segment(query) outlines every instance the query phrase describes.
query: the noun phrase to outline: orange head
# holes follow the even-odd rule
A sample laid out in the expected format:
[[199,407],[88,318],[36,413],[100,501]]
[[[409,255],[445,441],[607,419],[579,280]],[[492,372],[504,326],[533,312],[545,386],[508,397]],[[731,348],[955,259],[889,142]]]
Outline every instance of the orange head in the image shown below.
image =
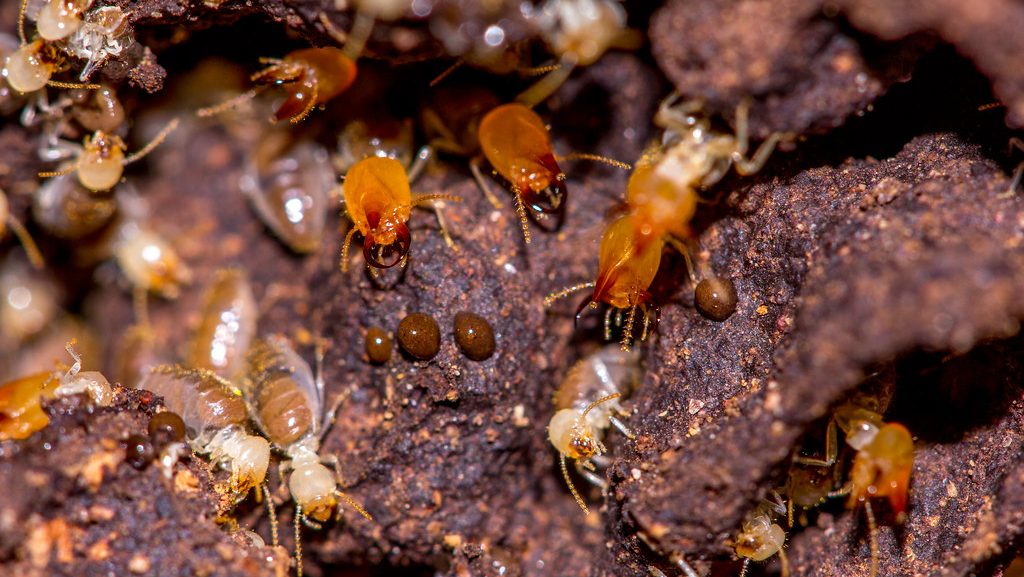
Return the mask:
[[43,372],[5,383],[0,386],[0,440],[15,439],[25,439],[35,432],[48,426],[49,420],[41,405],[41,400],[52,398],[54,390],[59,381],[52,373]]
[[910,477],[913,465],[913,442],[910,432],[902,425],[895,423],[888,423],[880,428],[872,441],[859,451],[855,457],[851,474],[851,480],[853,488],[848,506],[854,506],[870,497],[887,497],[894,512],[898,515],[905,511]]
[[512,103],[496,107],[485,115],[479,126],[478,133],[481,148],[494,170],[515,187],[526,206],[535,211],[546,214],[562,212],[568,192],[565,182],[565,175],[557,164],[546,125],[536,113],[522,104]]
[[411,239],[407,224],[410,217],[412,203],[410,187],[405,169],[401,163],[391,158],[370,157],[356,163],[347,173],[343,187],[347,210],[357,229],[364,235],[363,255],[369,265],[379,268],[389,268],[402,261],[410,249]]
[[281,64],[268,69],[269,73],[258,77],[258,81],[281,85],[288,92],[288,97],[275,112],[275,120],[300,119],[313,107],[324,104],[349,88],[355,81],[357,70],[355,62],[340,49],[331,47],[301,49],[291,52],[282,60]]
[[664,241],[659,236],[641,250],[637,249],[635,228],[637,223],[632,216],[627,214],[619,218],[609,225],[602,238],[599,256],[599,273],[592,296],[581,304],[577,312],[577,320],[585,307],[592,303],[604,303],[614,308],[623,309],[643,305],[650,300],[651,296],[648,290],[659,268]]

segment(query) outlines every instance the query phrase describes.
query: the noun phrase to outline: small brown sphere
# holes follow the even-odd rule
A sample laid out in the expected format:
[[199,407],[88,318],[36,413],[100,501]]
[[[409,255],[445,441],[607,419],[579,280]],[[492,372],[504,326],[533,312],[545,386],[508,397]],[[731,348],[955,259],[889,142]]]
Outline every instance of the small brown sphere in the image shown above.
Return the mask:
[[493,329],[486,319],[473,313],[463,311],[456,314],[454,320],[454,333],[457,344],[465,355],[472,360],[483,361],[493,355],[496,345]]
[[391,358],[393,343],[386,331],[379,327],[370,327],[367,331],[365,339],[365,350],[370,362],[374,364],[384,364]]
[[440,345],[440,333],[438,324],[431,316],[421,313],[412,313],[400,321],[397,332],[397,337],[400,347],[413,357],[420,360],[428,360],[432,358],[438,353]]
[[163,411],[152,416],[148,424],[148,430],[151,441],[155,447],[163,447],[168,444],[181,441],[184,437],[186,432],[184,422],[178,414],[170,411]]
[[708,319],[721,322],[727,319],[735,312],[737,305],[737,294],[733,282],[727,278],[709,277],[699,282],[695,290],[695,304],[699,312]]
[[126,446],[125,460],[133,467],[140,470],[146,468],[156,455],[152,444],[145,436],[137,434],[132,434],[125,440]]

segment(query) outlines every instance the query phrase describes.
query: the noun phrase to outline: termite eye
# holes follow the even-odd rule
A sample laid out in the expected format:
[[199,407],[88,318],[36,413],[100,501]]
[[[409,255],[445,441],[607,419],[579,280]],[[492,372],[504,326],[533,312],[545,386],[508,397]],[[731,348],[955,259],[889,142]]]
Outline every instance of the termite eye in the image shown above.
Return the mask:
[[568,193],[567,186],[563,180],[554,180],[546,187],[538,191],[527,191],[524,195],[524,202],[529,206],[531,210],[545,214],[556,214],[564,210],[564,202]]
[[394,242],[389,244],[380,244],[375,242],[372,234],[366,236],[363,246],[364,259],[372,266],[379,268],[390,268],[401,262],[408,252],[411,242],[410,234],[407,227],[403,223],[395,229],[396,238]]
[[145,468],[154,458],[155,454],[153,446],[147,438],[141,435],[136,434],[132,434],[125,441],[126,445],[125,460],[133,467],[140,470]]
[[181,441],[185,435],[185,426],[183,421],[180,416],[173,412],[165,411],[156,414],[151,417],[148,426],[148,431],[153,444],[157,447],[162,447],[174,442]]

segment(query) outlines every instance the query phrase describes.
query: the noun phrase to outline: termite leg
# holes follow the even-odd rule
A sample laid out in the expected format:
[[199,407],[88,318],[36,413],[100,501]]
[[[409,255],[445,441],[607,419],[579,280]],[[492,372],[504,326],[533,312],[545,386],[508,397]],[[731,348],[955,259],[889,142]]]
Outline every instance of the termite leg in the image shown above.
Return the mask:
[[[999,195],[999,198],[1008,198],[1014,196],[1016,189],[1021,183],[1024,178],[1024,161],[1017,166],[1008,189],[1003,193]],[[1016,148],[1024,153],[1024,140],[1014,137],[1009,140],[1009,145],[1008,147],[1011,154],[1015,147]]]
[[666,235],[665,240],[677,251],[682,255],[686,263],[688,275],[693,285],[696,286],[698,282],[696,270],[689,246],[685,243],[670,235]]
[[631,440],[636,438],[632,432],[621,420],[614,416],[609,416],[609,420],[612,425],[624,435]]
[[433,149],[429,146],[423,146],[418,150],[412,163],[408,171],[408,179],[410,183],[415,182],[427,166],[433,154]]
[[825,458],[821,459],[812,457],[805,457],[798,455],[794,457],[793,462],[798,464],[822,467],[831,467],[835,462],[838,454],[837,433],[837,427],[834,419],[830,420],[826,430],[826,435]]
[[607,482],[602,478],[590,470],[588,470],[582,462],[576,460],[575,465],[576,472],[591,484],[603,491],[607,489]]
[[497,210],[501,210],[503,206],[497,197],[492,193],[485,180],[480,167],[483,160],[483,156],[476,156],[470,160],[469,167],[478,185],[491,205]]
[[31,265],[37,270],[42,270],[45,266],[45,261],[40,250],[34,240],[20,221],[12,215],[8,214],[7,225],[20,242],[24,249]]
[[675,564],[684,573],[685,577],[700,577],[697,573],[685,560],[682,555],[673,555]]
[[869,543],[871,559],[870,570],[870,577],[876,577],[878,568],[878,554],[877,531],[877,527],[870,500],[864,500],[865,514],[867,519],[869,531]]
[[263,488],[263,494],[266,501],[266,505],[270,521],[271,529],[272,545],[276,548],[279,544],[278,524],[276,510],[273,497],[266,479],[264,479]]

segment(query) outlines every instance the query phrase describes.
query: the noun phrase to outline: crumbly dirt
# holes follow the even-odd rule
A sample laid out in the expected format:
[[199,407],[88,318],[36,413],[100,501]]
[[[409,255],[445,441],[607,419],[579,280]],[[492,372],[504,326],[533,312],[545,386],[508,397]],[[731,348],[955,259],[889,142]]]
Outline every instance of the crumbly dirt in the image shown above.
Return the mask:
[[[510,198],[496,180],[489,184],[508,205],[497,211],[479,193],[464,158],[440,156],[412,188],[461,196],[442,207],[458,251],[446,247],[431,210],[414,209],[409,265],[373,277],[354,246],[348,273],[338,271],[339,248],[350,223],[332,207],[323,248],[309,256],[294,255],[258,220],[238,187],[271,103],[258,99],[247,112],[201,121],[188,113],[243,89],[258,60],[310,42],[330,43],[320,15],[346,30],[352,15],[332,2],[139,0],[130,4],[143,58],[119,81],[134,126],[129,141],[142,143],[175,115],[183,121],[166,143],[127,172],[157,231],[172,240],[196,279],[176,300],[148,299],[158,358],[178,360],[199,320],[204,286],[222,266],[243,266],[250,274],[259,306],[261,334],[285,334],[312,360],[314,337],[325,337],[327,399],[346,398],[321,450],[340,459],[344,491],[367,507],[373,522],[344,507],[339,521],[301,532],[305,575],[651,575],[650,566],[679,576],[672,556],[682,556],[702,573],[737,574],[729,540],[761,499],[784,482],[790,456],[819,432],[833,407],[858,389],[883,378],[896,392],[886,418],[908,426],[917,446],[907,520],[902,524],[878,505],[880,574],[992,574],[1016,554],[1024,529],[1022,342],[1018,334],[1024,310],[1024,200],[1005,194],[1017,157],[1007,155],[1003,111],[977,108],[1002,98],[1011,122],[1021,124],[1018,5],[994,0],[940,8],[853,0],[825,5],[812,0],[627,3],[632,26],[648,33],[649,43],[633,53],[614,52],[579,72],[537,111],[550,123],[558,153],[587,152],[632,162],[657,134],[650,119],[671,88],[721,114],[725,131],[739,103],[750,101],[752,136],[787,132],[787,143],[756,176],[727,178],[707,194],[695,220],[697,274],[730,277],[740,298],[736,313],[723,323],[697,314],[684,261],[667,251],[654,291],[663,311],[657,332],[642,345],[644,380],[626,404],[635,441],[610,432],[606,495],[576,479],[593,511],[585,518],[566,488],[546,434],[553,393],[573,362],[602,342],[601,315],[591,313],[573,328],[574,299],[543,307],[545,294],[594,278],[600,233],[622,198],[629,173],[588,161],[565,161],[570,199],[562,228],[531,225],[533,243],[525,245]],[[0,560],[16,574],[279,575],[290,570],[287,552],[245,545],[225,531],[236,523],[271,540],[263,507],[248,501],[220,523],[214,482],[223,475],[196,455],[182,460],[169,482],[155,466],[139,472],[122,462],[121,439],[144,428],[159,398],[120,388],[115,406],[92,410],[79,398],[51,404],[52,424],[26,442],[0,442],[0,478],[12,489],[0,494]],[[514,41],[534,35],[513,2],[477,3],[438,1],[434,17],[378,24],[357,87],[294,130],[331,148],[344,122],[375,112],[415,118],[430,79],[453,62],[431,34],[440,18],[463,18],[467,30],[503,18]],[[121,338],[136,320],[129,289],[117,267],[96,255],[96,237],[64,245],[34,229],[69,308],[88,320],[102,346],[85,361],[113,372]],[[869,554],[865,515],[838,499],[798,516],[787,550],[792,575],[869,575]],[[368,326],[392,331],[412,311],[433,315],[442,330],[441,352],[429,362],[415,361],[397,350],[383,367],[368,364],[362,343]],[[18,218],[28,221],[36,171],[35,132],[10,117],[0,127],[0,181]],[[451,335],[454,315],[463,309],[483,316],[494,326],[498,352],[481,363],[463,357]],[[64,355],[39,341],[0,349],[0,373]],[[531,80],[462,69],[444,82],[485,84],[510,99]],[[294,551],[292,506],[275,470],[270,473],[284,550]],[[200,76],[189,73],[208,54],[228,60]],[[780,572],[775,559],[751,571]]]

